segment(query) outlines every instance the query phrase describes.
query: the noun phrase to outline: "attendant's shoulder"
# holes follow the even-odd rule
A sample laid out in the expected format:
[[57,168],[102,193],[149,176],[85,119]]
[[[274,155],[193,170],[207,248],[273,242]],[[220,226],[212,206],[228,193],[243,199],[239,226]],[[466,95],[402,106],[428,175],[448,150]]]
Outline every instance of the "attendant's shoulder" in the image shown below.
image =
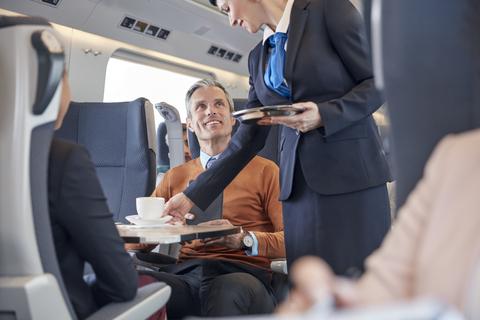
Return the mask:
[[250,66],[251,68],[255,65],[259,58],[258,58],[263,52],[263,40],[261,40],[250,52],[248,57],[248,61],[249,61],[251,65]]
[[348,0],[318,0],[316,1],[312,1],[311,5],[308,6],[308,10],[318,10],[325,15],[325,19],[330,28],[335,27],[339,32],[343,30],[342,28],[352,25],[364,25],[364,21],[359,10],[352,1]]

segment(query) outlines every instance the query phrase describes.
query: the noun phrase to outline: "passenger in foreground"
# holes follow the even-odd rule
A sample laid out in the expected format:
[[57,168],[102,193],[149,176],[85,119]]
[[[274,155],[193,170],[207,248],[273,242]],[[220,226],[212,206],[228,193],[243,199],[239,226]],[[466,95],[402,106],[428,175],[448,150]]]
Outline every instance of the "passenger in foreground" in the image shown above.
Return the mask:
[[469,319],[480,319],[480,282],[480,218],[478,201],[480,190],[480,129],[464,133],[448,136],[441,141],[430,158],[425,169],[423,178],[409,196],[405,204],[399,212],[399,218],[394,227],[386,237],[380,248],[366,260],[366,273],[357,281],[339,281],[325,262],[315,257],[306,257],[300,260],[292,267],[291,278],[296,288],[291,292],[291,304],[286,303],[279,308],[279,312],[297,312],[305,311],[328,294],[333,294],[338,306],[345,307],[386,303],[426,296],[433,296],[454,306],[465,313]]
[[[215,220],[204,224],[232,224],[241,227],[248,232],[224,237],[193,241],[182,246],[177,264],[161,268],[159,272],[144,271],[139,273],[150,275],[172,287],[172,295],[167,305],[168,319],[180,319],[188,315],[210,317],[249,314],[271,313],[276,305],[276,298],[270,284],[271,275],[270,264],[272,258],[285,257],[283,226],[281,203],[277,200],[279,196],[278,167],[272,161],[256,156],[224,191],[223,206],[223,220]],[[157,187],[152,196],[163,197],[167,200],[176,194],[182,192],[191,181],[208,168],[212,158],[217,158],[225,148],[231,137],[232,127],[236,121],[230,116],[233,111],[233,100],[220,83],[209,79],[197,81],[187,92],[186,100],[188,129],[196,134],[201,148],[200,157],[168,171]],[[254,242],[253,246],[244,240],[249,238]]]
[[[48,178],[49,211],[56,253],[63,280],[75,311],[79,319],[84,319],[103,306],[111,302],[122,302],[130,300],[135,297],[139,283],[139,279],[130,257],[124,248],[124,243],[115,227],[114,222],[88,152],[86,148],[80,145],[57,139],[53,139],[49,155]],[[62,92],[59,113],[55,126],[55,130],[60,128],[70,103],[70,89],[66,72],[64,70]],[[95,272],[95,277],[91,278],[88,285],[84,280],[83,275],[85,262],[90,262]],[[155,280],[142,275],[141,284],[155,282]],[[151,319],[155,319],[159,316],[157,312]]]

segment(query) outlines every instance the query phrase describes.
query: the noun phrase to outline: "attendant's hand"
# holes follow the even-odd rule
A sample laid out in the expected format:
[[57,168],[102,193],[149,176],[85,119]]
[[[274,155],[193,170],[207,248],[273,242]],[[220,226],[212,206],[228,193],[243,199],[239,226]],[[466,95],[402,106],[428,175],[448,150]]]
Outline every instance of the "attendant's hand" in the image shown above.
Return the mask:
[[[220,237],[207,238],[200,240],[206,246],[214,245],[216,244],[221,245],[230,249],[241,249],[243,246],[243,233],[234,234]],[[228,220],[222,219],[214,220],[198,224],[198,225],[209,226],[233,226]]]
[[293,129],[298,130],[304,133],[318,128],[323,126],[323,122],[317,106],[315,103],[311,102],[294,103],[293,106],[297,106],[306,108],[305,111],[296,115],[286,116],[281,116],[271,117],[271,122],[274,124],[281,124],[289,127]]
[[187,213],[184,218],[185,219],[180,220],[176,220],[172,222],[173,218],[165,224],[181,226],[187,225],[186,220],[191,220],[195,218],[195,215],[191,214],[192,213]]
[[323,260],[317,257],[311,256],[306,256],[297,260],[290,269],[290,277],[294,286],[290,292],[289,299],[278,306],[275,313],[287,314],[292,313],[302,313],[307,311],[314,305],[332,297],[334,298],[335,304],[339,307],[346,307],[355,305],[357,299],[355,289],[354,281],[341,278],[336,276],[328,264]]
[[173,218],[169,222],[172,224],[176,224],[176,222],[181,221],[185,218],[190,219],[194,218],[193,214],[188,213],[190,209],[195,205],[184,193],[179,193],[173,197],[166,203],[162,217],[170,214]]

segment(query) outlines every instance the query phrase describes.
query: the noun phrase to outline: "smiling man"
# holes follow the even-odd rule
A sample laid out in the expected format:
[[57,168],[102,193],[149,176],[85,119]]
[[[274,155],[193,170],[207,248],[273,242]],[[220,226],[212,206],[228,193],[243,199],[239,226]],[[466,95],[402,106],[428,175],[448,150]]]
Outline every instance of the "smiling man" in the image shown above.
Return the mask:
[[231,137],[232,126],[235,124],[235,120],[231,116],[233,109],[233,101],[229,95],[227,99],[226,92],[222,89],[221,84],[209,79],[205,79],[196,83],[187,93],[186,104],[190,106],[187,110],[187,126],[190,131],[196,133],[202,152],[210,156],[217,157],[225,148]]
[[[278,199],[279,194],[278,167],[272,161],[256,156],[228,186],[223,193],[223,219],[208,222],[204,224],[230,224],[241,226],[245,232],[224,237],[199,240],[183,244],[177,264],[161,268],[159,272],[144,271],[140,274],[148,274],[172,286],[172,295],[167,305],[167,314],[169,319],[180,319],[186,316],[205,316],[209,317],[267,313],[272,312],[277,302],[270,284],[271,275],[270,264],[272,259],[285,257],[283,226],[281,203]],[[151,196],[163,197],[167,200],[184,190],[190,182],[210,166],[226,147],[231,138],[232,127],[236,122],[231,116],[233,109],[233,100],[220,83],[210,79],[204,79],[195,83],[186,94],[187,122],[188,129],[196,134],[201,150],[200,157],[169,170]],[[151,254],[152,260],[160,255]]]

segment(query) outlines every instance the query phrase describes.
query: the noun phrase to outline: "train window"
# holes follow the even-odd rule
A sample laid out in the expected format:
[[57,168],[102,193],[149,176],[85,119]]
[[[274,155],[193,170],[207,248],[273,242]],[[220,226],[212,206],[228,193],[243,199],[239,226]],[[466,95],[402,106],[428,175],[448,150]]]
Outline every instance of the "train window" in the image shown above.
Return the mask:
[[[163,101],[174,106],[180,112],[181,122],[185,123],[186,113],[184,103],[184,98],[187,91],[194,82],[203,78],[212,78],[212,75],[208,73],[202,73],[192,69],[190,76],[186,74],[188,72],[179,72],[175,70],[175,66],[170,66],[171,71],[166,68],[162,68],[162,63],[159,67],[136,62],[126,59],[111,57],[107,66],[104,94],[104,102],[112,102],[133,100],[139,97],[145,97],[154,104]],[[155,111],[155,119],[156,127],[164,119]]]

